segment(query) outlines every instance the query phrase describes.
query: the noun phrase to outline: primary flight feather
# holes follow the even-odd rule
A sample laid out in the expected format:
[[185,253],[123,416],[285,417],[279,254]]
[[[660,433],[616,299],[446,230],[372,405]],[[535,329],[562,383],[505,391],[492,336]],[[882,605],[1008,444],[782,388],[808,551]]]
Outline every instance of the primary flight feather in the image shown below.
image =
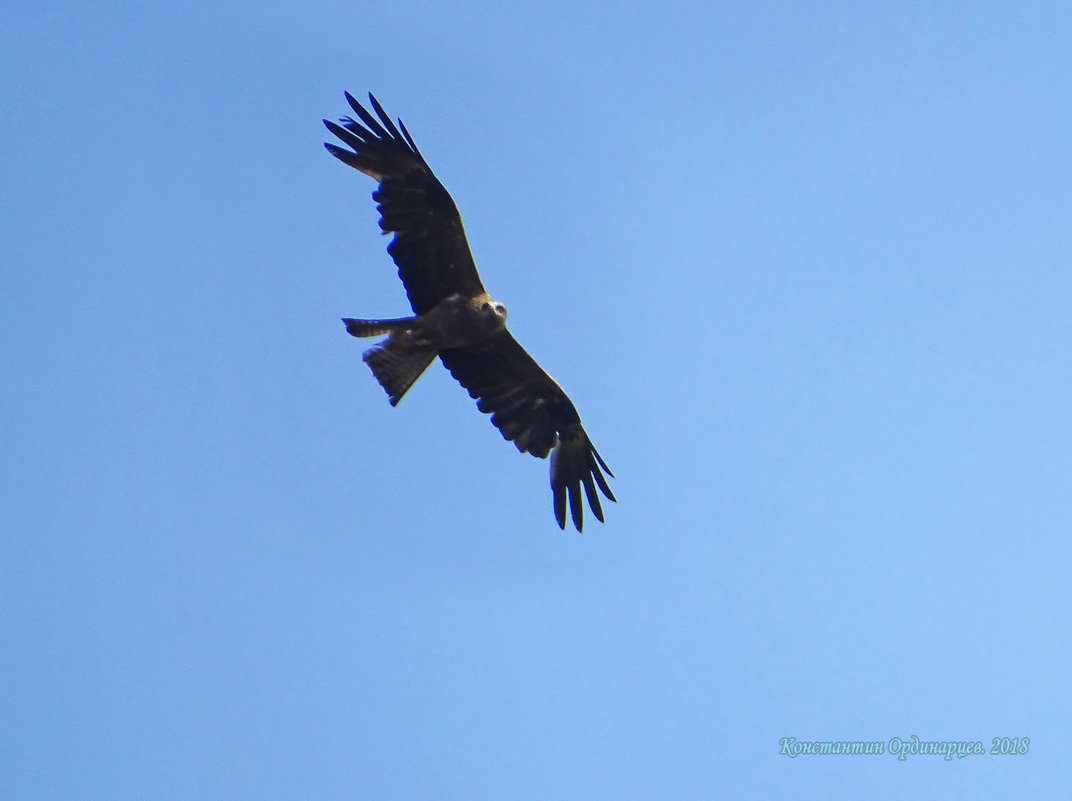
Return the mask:
[[551,457],[550,473],[555,517],[559,527],[565,529],[567,504],[576,530],[583,530],[582,489],[597,520],[604,521],[598,490],[611,501],[615,499],[601,470],[613,475],[585,433],[575,407],[560,386],[537,364],[506,329],[506,308],[486,293],[471,255],[460,216],[451,197],[432,172],[400,119],[397,126],[370,93],[369,98],[375,117],[347,92],[345,96],[358,119],[347,117],[337,123],[325,120],[325,125],[346,147],[324,143],[330,154],[380,183],[372,197],[378,204],[381,231],[394,234],[388,248],[407,292],[415,317],[375,320],[343,319],[349,333],[357,337],[388,336],[363,357],[395,406],[437,355],[504,436],[520,450],[541,458]]

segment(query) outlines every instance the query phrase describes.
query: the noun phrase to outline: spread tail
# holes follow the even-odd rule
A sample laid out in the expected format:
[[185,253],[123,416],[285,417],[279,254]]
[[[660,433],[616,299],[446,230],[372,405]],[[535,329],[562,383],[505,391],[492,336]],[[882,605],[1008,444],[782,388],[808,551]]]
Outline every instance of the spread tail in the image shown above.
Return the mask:
[[429,365],[437,353],[436,348],[428,346],[401,346],[390,337],[386,342],[365,352],[363,358],[389,397],[392,406],[397,405],[401,398]]
[[413,330],[415,318],[405,318],[381,320],[361,320],[344,318],[348,333],[356,337],[370,337],[389,334],[387,339],[364,353],[363,358],[389,397],[391,405],[395,406],[437,355],[437,348],[415,334]]

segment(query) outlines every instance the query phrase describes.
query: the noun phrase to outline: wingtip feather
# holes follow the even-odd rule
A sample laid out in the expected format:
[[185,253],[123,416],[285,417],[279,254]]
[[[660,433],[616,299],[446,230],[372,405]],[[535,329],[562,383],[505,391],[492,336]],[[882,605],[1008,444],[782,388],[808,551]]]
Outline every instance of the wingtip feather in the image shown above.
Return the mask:
[[571,517],[574,524],[578,532],[583,532],[583,505],[580,490],[579,482],[574,482],[568,489]]
[[557,524],[561,530],[565,530],[566,514],[566,500],[564,492],[560,487],[553,487],[553,500],[554,512]]

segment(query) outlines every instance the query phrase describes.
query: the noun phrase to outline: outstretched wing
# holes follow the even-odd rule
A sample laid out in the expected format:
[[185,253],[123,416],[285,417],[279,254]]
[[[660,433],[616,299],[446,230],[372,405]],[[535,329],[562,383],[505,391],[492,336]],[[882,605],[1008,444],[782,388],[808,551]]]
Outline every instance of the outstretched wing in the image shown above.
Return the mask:
[[611,502],[615,499],[600,468],[613,475],[588,438],[575,407],[562,389],[517,342],[508,331],[504,331],[478,344],[439,351],[440,358],[447,368],[477,402],[479,411],[492,414],[491,420],[506,439],[513,442],[519,450],[544,459],[551,453],[551,482],[555,515],[560,528],[565,528],[567,499],[574,526],[581,532],[583,524],[582,485],[593,513],[601,523],[604,519],[596,486]]
[[361,121],[343,117],[339,124],[324,119],[328,129],[351,149],[325,142],[325,147],[337,158],[378,181],[380,186],[373,196],[381,215],[380,226],[383,232],[396,234],[387,249],[397,265],[414,313],[423,315],[450,294],[459,293],[465,297],[472,297],[484,291],[467,242],[461,218],[451,197],[429,168],[401,121],[396,126],[371,94],[369,98],[379,121],[347,92],[346,99]]

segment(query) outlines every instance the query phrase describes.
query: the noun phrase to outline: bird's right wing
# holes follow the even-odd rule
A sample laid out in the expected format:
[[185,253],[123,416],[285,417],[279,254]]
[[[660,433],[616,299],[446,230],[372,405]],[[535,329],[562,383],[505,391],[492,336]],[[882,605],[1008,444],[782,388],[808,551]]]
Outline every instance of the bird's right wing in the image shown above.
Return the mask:
[[503,331],[478,344],[441,350],[439,355],[445,366],[477,402],[479,411],[492,414],[491,421],[519,450],[541,458],[551,455],[551,480],[555,518],[561,529],[565,527],[567,499],[574,526],[580,531],[583,525],[582,485],[590,507],[600,523],[604,518],[596,487],[611,501],[616,500],[600,470],[613,475],[592,444],[583,428],[577,411],[564,391],[507,331]]

